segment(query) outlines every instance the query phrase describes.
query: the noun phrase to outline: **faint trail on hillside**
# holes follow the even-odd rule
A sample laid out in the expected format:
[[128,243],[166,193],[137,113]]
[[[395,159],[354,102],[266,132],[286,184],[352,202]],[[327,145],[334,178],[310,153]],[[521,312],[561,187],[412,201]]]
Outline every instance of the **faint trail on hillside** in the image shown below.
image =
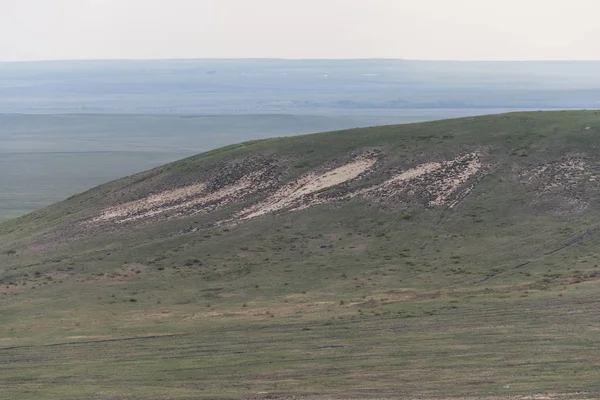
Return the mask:
[[[489,165],[485,174],[481,174],[472,185],[472,189],[468,192],[466,196],[457,203],[454,203],[456,207],[460,206],[464,200],[468,197],[484,178],[489,176],[496,172],[503,167],[509,165],[510,153],[497,162]],[[452,209],[449,205],[443,209],[438,222],[434,224],[433,228],[429,237],[426,238],[423,244],[419,247],[420,251],[419,256],[422,257],[424,252],[433,238],[437,231],[450,217],[450,212]],[[455,283],[446,287],[450,288],[454,287],[468,281],[468,278],[467,280]],[[484,251],[489,251],[489,248]],[[489,279],[487,277],[483,279]]]
[[168,335],[159,335],[145,336],[122,338],[106,339],[96,340],[82,341],[78,341],[58,343],[43,345],[31,345],[15,346],[0,348],[0,352],[3,351],[7,351],[17,349],[31,349],[47,347],[55,347],[75,345],[91,344],[100,343],[120,342],[129,341],[137,341],[159,339],[171,338],[184,337],[189,336],[189,334],[170,334]]
[[557,248],[544,254],[545,255],[550,255],[558,252],[562,250],[575,244],[579,243],[584,240],[593,236],[600,231],[600,227],[595,227],[597,228],[588,229],[582,234],[575,237],[568,241],[568,242]]
[[544,253],[530,260],[509,268],[496,274],[489,275],[480,280],[474,282],[475,284],[479,284],[489,280],[494,279],[505,274],[515,270],[519,269],[528,265],[532,263],[533,261],[538,260],[546,256],[554,254],[569,247],[573,245],[581,242],[593,236],[600,231],[599,227],[596,228],[588,229],[583,233],[572,238],[572,239],[555,249]]
[[430,234],[419,247],[419,257],[422,257],[424,252],[427,248],[435,235],[439,230],[439,228],[451,217],[451,211],[462,204],[465,199],[466,199],[485,177],[489,176],[497,167],[497,165],[493,165],[488,168],[486,172],[477,177],[466,192],[460,193],[453,202],[445,206],[436,222],[434,222],[433,227]]

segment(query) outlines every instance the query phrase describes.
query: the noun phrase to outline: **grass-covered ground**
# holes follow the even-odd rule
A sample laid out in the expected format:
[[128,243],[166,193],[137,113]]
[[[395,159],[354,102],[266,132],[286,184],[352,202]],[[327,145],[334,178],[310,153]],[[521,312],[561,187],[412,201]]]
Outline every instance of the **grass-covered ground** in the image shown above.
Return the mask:
[[[514,114],[365,129],[247,143],[204,154],[93,190],[20,219],[0,224],[0,398],[95,399],[298,398],[551,398],[598,398],[600,394],[597,344],[600,330],[597,289],[600,266],[598,159],[600,112]],[[231,214],[244,205],[232,204],[212,213],[167,220],[84,229],[80,223],[104,207],[137,198],[154,191],[199,180],[232,160],[259,155],[279,157],[284,182],[324,163],[366,149],[379,151],[386,158],[381,168],[354,186],[376,181],[390,169],[400,171],[426,161],[434,161],[475,149],[484,150],[487,169],[467,198],[454,208],[428,206],[415,197],[380,200],[359,198],[347,202],[322,204],[297,212],[268,215],[234,225],[210,226],[210,222]],[[530,178],[528,173],[548,164],[546,170]]]

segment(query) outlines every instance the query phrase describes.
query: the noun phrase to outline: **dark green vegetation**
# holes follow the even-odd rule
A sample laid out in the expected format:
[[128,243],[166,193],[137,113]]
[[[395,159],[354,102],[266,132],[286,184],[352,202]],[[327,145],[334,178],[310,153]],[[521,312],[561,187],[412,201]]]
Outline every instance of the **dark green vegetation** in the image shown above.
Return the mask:
[[[284,398],[551,398],[597,398],[600,394],[598,283],[600,276],[600,111],[521,113],[342,131],[314,135],[247,142],[203,154],[104,185],[21,218],[0,224],[0,394],[9,399]],[[92,223],[105,208],[206,181],[215,192],[240,178],[238,165],[256,168],[267,165],[275,185],[251,196],[191,213],[113,223]],[[365,153],[377,155],[372,173],[319,192],[336,200],[297,211],[265,215],[236,223],[218,224],[310,171],[335,168]],[[402,193],[386,197],[343,197],[423,164],[450,160],[467,153],[478,153],[483,168],[463,185],[468,189],[455,206],[432,204],[432,182],[413,181]]]

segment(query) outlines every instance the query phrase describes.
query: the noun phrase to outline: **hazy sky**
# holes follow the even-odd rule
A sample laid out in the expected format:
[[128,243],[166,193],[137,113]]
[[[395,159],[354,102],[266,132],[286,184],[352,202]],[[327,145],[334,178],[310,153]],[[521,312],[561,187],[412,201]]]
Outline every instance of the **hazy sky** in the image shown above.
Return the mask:
[[0,60],[139,58],[211,58],[234,57],[321,58],[380,58],[487,60],[510,59],[600,59],[600,0],[268,0],[0,0]]

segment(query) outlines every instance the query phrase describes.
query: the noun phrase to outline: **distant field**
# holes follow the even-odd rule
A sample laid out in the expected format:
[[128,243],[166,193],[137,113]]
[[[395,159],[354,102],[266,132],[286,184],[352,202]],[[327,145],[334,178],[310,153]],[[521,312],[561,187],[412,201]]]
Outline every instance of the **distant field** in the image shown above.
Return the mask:
[[199,59],[195,60],[93,61],[36,62],[28,63],[0,63],[0,113],[133,113],[156,114],[270,114],[275,113],[302,114],[353,115],[370,109],[386,115],[396,110],[424,109],[515,108],[597,108],[600,91],[599,61],[575,62],[472,62],[420,61],[385,59],[359,60],[287,60],[257,59],[220,60]]
[[153,167],[181,157],[186,153],[166,152],[124,152],[21,153],[0,154],[0,220],[17,217],[33,210],[40,208],[78,192],[86,190],[95,185],[100,184],[126,173],[130,173]]
[[102,183],[186,157],[190,155],[242,141],[277,136],[282,136],[367,126],[411,122],[478,114],[483,112],[496,113],[504,110],[467,109],[463,110],[413,110],[397,111],[390,115],[320,116],[290,115],[207,116],[109,115],[0,115],[0,221],[13,218],[61,200]]

